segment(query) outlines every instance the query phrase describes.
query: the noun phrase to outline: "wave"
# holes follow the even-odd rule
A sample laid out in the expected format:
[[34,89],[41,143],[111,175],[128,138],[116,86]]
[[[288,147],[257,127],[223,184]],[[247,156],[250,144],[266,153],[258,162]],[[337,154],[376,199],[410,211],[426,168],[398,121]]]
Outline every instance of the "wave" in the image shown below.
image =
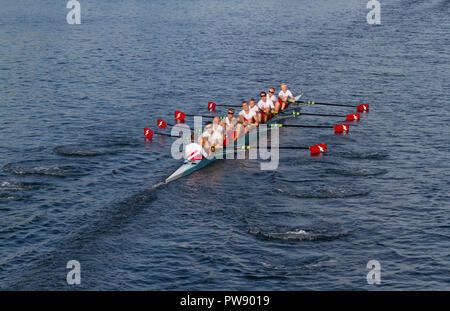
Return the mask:
[[389,157],[389,154],[380,152],[367,152],[363,153],[351,152],[333,152],[329,154],[331,155],[344,158],[357,159],[378,160],[380,160],[385,159]]
[[23,199],[23,196],[15,193],[4,192],[0,192],[0,203],[3,203],[13,201],[18,201]]
[[367,168],[360,168],[344,169],[340,169],[330,168],[325,170],[327,171],[325,172],[332,174],[342,175],[349,176],[373,176],[382,175],[388,173],[388,170],[384,169],[380,169],[374,168],[373,169]]
[[23,191],[36,190],[40,188],[41,184],[37,183],[17,183],[5,181],[0,183],[0,191],[15,191],[13,192],[19,191]]
[[360,196],[366,196],[371,192],[366,190],[358,190],[350,188],[334,188],[336,187],[321,188],[317,189],[317,187],[313,189],[303,190],[293,190],[277,189],[276,191],[282,194],[291,196],[299,198],[314,198],[318,199],[339,198],[346,198]]
[[69,156],[78,156],[83,157],[81,156],[89,157],[105,155],[111,154],[115,154],[119,151],[109,150],[108,150],[104,148],[100,148],[92,146],[74,145],[68,145],[64,146],[58,146],[53,149],[53,152],[60,155]]
[[25,161],[13,163],[9,163],[4,166],[3,169],[4,172],[10,173],[18,175],[40,175],[65,178],[63,177],[81,176],[87,174],[83,169],[77,166],[71,165],[54,160],[32,160],[28,161]]
[[267,240],[293,241],[330,241],[338,239],[344,237],[348,235],[348,231],[338,232],[332,232],[325,230],[308,231],[301,229],[293,229],[283,232],[266,232],[262,230],[254,229],[250,229],[247,231],[251,234]]

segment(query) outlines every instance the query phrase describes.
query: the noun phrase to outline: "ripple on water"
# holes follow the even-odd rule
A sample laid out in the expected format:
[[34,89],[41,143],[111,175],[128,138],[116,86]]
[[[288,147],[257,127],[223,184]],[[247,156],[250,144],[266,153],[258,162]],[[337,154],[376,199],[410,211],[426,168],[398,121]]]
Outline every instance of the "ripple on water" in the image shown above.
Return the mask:
[[13,201],[18,201],[23,199],[24,197],[23,195],[15,193],[5,192],[0,192],[0,203],[3,203]]
[[0,191],[13,191],[15,192],[20,191],[24,191],[35,190],[39,189],[42,184],[38,183],[33,183],[21,182],[17,183],[17,182],[4,181],[0,183]]
[[338,231],[326,229],[318,229],[308,230],[296,228],[280,230],[274,229],[249,228],[248,231],[251,234],[263,239],[269,240],[292,241],[330,241],[339,239],[348,235],[348,231]]
[[365,152],[361,153],[355,152],[339,152],[335,151],[337,152],[331,152],[327,155],[332,156],[333,156],[352,159],[375,160],[381,160],[385,159],[389,157],[389,154],[385,152]]
[[382,175],[388,173],[388,170],[384,169],[376,168],[364,168],[356,167],[354,168],[350,168],[346,169],[342,168],[330,168],[326,169],[326,172],[330,174],[342,175],[347,176],[373,176]]
[[366,196],[371,192],[366,190],[356,189],[349,187],[340,187],[318,186],[314,186],[314,188],[306,189],[277,189],[276,191],[284,195],[287,195],[299,198],[314,198],[318,199],[339,198],[345,198],[361,196]]
[[31,160],[29,161],[24,161],[6,164],[3,168],[5,172],[14,174],[19,175],[40,175],[56,177],[62,177],[81,176],[87,174],[86,170],[79,166],[68,164],[67,162],[59,160]]
[[92,145],[66,145],[62,146],[58,146],[53,149],[54,153],[65,156],[70,156],[89,157],[106,155],[119,153],[117,150],[113,150],[103,147]]

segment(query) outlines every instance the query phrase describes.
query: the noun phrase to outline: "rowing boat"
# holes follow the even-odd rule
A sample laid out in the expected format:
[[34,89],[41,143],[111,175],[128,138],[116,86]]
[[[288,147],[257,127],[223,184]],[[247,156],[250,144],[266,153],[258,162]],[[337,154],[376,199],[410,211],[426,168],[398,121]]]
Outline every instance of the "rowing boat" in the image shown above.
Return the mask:
[[[165,180],[166,184],[182,177],[188,176],[194,172],[199,170],[223,158],[223,150],[219,150],[212,154],[207,158],[194,162],[186,161],[171,175]],[[268,124],[280,123],[287,118],[288,118],[296,115],[289,113],[300,109],[306,104],[301,104],[293,103],[286,109],[282,113],[275,116],[270,120],[265,123]],[[237,139],[237,146],[244,145],[249,134]],[[219,157],[219,153],[222,155]]]

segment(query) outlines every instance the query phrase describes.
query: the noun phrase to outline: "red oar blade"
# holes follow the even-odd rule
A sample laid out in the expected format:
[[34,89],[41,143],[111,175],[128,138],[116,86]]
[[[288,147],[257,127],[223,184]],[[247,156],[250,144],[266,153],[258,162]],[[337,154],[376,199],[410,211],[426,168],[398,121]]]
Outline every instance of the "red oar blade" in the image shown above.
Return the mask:
[[214,102],[210,101],[209,103],[208,101],[208,110],[211,112],[215,111],[216,107],[216,104]]
[[153,134],[154,134],[153,131],[148,128],[145,128],[144,130],[144,134],[147,139],[152,140]]
[[334,126],[335,133],[339,133],[348,132],[349,130],[349,126],[346,122],[345,124],[341,124],[337,125]]
[[309,147],[311,154],[324,153],[326,152],[327,148],[326,149],[326,144],[317,144],[319,145],[314,145]]
[[346,120],[349,121],[356,121],[360,119],[360,117],[359,113],[352,113],[354,114],[350,114],[346,116]]
[[357,108],[357,112],[365,112],[369,110],[369,105],[367,104],[361,104],[363,105],[359,105],[355,108]]
[[157,123],[158,128],[165,129],[166,129],[167,125],[167,124],[164,120],[160,119],[159,120],[158,118]]
[[184,121],[184,120],[186,116],[186,114],[180,111],[175,111],[175,120]]

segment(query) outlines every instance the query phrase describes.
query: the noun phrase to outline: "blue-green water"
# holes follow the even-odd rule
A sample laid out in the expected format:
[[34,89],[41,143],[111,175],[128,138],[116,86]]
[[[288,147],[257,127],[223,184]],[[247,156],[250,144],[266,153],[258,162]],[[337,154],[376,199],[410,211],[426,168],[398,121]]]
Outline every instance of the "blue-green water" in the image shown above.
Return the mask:
[[[449,126],[450,54],[449,1],[381,1],[381,25],[368,25],[366,1],[291,1],[226,1],[207,0],[177,1],[80,1],[82,25],[67,25],[66,1],[1,1],[0,17],[0,261],[0,289],[93,289],[236,290],[450,289],[449,214]],[[371,111],[343,137],[324,129],[281,128],[280,145],[307,145],[326,142],[330,151],[323,157],[312,157],[304,150],[282,150],[277,171],[260,171],[258,161],[239,160],[219,162],[186,178],[151,191],[151,187],[170,175],[181,163],[170,157],[171,138],[157,137],[151,144],[143,141],[143,127],[155,128],[157,117],[172,121],[174,110],[205,115],[207,101],[235,105],[285,81],[296,94],[301,88],[316,101],[350,104],[370,103]],[[79,260],[82,271],[81,286],[66,285],[67,261]],[[381,285],[368,285],[366,263],[373,258],[381,263]],[[329,124],[336,121],[305,116],[290,124]],[[319,106],[307,108],[312,113],[346,113],[348,109]]]

